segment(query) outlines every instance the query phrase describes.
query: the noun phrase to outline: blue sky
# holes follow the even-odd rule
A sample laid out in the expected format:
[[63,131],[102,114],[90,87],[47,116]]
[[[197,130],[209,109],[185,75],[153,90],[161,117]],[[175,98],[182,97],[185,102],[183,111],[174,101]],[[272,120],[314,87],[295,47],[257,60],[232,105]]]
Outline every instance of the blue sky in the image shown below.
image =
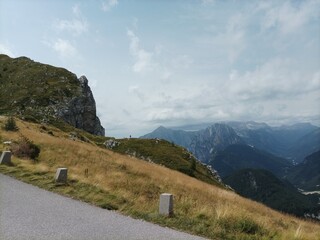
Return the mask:
[[13,57],[26,56],[36,61],[66,68],[79,76],[86,75],[96,100],[98,114],[106,131],[106,135],[115,137],[139,136],[151,131],[160,125],[175,126],[233,120],[266,122],[272,125],[289,124],[299,122],[310,122],[320,126],[320,0],[300,1],[198,0],[161,0],[96,0],[79,1],[11,0],[0,0],[0,52]]

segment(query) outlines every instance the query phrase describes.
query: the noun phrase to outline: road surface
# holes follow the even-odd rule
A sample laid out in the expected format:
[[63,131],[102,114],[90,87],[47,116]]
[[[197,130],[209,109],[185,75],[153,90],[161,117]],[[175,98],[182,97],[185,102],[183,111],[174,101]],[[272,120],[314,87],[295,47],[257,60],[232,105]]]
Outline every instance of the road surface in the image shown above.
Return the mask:
[[0,240],[41,240],[45,239],[54,240],[110,240],[128,240],[132,239],[139,240],[156,240],[161,239],[170,240],[179,239],[184,240],[193,239],[197,240],[202,238],[165,228],[143,221],[130,218],[119,214],[113,211],[106,210],[50,192],[16,180],[10,177],[0,174]]

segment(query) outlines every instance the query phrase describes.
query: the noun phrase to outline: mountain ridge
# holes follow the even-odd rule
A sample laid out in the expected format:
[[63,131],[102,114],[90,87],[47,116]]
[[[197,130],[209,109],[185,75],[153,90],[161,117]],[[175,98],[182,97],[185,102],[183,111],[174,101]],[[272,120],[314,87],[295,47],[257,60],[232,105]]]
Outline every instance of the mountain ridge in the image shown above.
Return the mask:
[[[290,125],[285,125],[277,127],[272,127],[264,123],[257,123],[253,121],[243,122],[238,122],[235,121],[231,122],[226,122],[216,123],[218,124],[231,127],[241,140],[238,141],[257,148],[266,151],[283,158],[289,159],[294,163],[302,162],[305,157],[317,150],[320,150],[320,128],[309,123],[301,123]],[[198,151],[195,146],[196,142],[195,137],[204,138],[205,137],[200,135],[206,131],[204,130],[215,125],[213,124],[206,128],[196,131],[185,131],[181,129],[177,130],[169,129],[164,127],[145,135],[144,135],[139,138],[162,138],[168,141],[173,141],[177,144],[185,147],[194,153],[196,157],[205,162],[207,162],[210,155],[210,151],[213,147],[209,145],[214,145],[214,136],[211,140],[211,143],[207,141],[204,147],[202,143],[202,148],[206,148],[206,153],[198,154]],[[187,142],[176,139],[174,135],[176,131],[179,131],[180,136],[188,136],[188,141]],[[222,137],[233,137],[229,134],[232,131],[225,131],[226,135]],[[170,135],[162,135],[160,131],[170,132]],[[219,146],[216,146],[220,151]],[[190,135],[192,139],[190,140]]]

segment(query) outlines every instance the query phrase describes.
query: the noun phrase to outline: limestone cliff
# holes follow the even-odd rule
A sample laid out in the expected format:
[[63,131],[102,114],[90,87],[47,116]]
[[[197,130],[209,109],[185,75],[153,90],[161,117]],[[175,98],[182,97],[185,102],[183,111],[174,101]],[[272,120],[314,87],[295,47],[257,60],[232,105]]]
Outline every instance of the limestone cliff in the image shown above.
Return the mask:
[[21,117],[43,122],[51,122],[59,119],[64,121],[75,127],[96,135],[105,135],[104,129],[101,125],[100,121],[96,114],[96,104],[91,90],[88,84],[87,78],[83,76],[78,79],[76,75],[65,69],[51,66],[33,61],[25,57],[13,58],[0,54],[0,114],[13,114]]
[[96,106],[94,98],[91,90],[88,84],[88,79],[84,76],[80,76],[79,80],[82,91],[81,95],[73,98],[65,105],[61,105],[57,110],[57,116],[67,122],[74,127],[79,128],[96,135],[100,135],[105,136],[105,131],[101,124],[99,119],[96,114]]

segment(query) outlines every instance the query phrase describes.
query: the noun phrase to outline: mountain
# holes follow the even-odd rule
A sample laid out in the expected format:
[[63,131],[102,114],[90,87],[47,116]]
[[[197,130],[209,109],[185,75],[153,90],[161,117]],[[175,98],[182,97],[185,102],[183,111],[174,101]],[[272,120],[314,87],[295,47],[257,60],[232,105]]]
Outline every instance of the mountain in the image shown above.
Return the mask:
[[157,138],[166,140],[170,142],[177,144],[186,148],[193,153],[196,157],[198,159],[205,163],[207,163],[211,155],[216,152],[223,149],[228,146],[232,144],[239,143],[244,143],[242,140],[235,132],[232,128],[225,124],[216,123],[216,124],[210,126],[205,129],[196,131],[173,130],[161,126],[152,132],[140,137],[144,139],[152,139]]
[[246,168],[263,169],[267,170],[280,177],[284,175],[287,170],[291,165],[291,163],[285,159],[275,156],[269,153],[247,145],[243,144],[238,144],[234,145],[231,145],[220,151],[216,154],[212,155],[210,161],[207,163],[210,165],[218,172],[221,177],[225,177],[232,174],[237,171]]
[[293,143],[289,150],[291,157],[296,163],[300,163],[309,155],[315,152],[320,150],[320,128],[316,128],[316,129],[301,137]]
[[[285,125],[277,127],[271,127],[265,123],[258,123],[253,121],[245,122],[234,122],[224,122],[211,125],[207,128],[195,131],[187,131],[180,129],[176,130],[160,127],[151,133],[143,136],[140,138],[158,138],[173,142],[190,150],[199,159],[204,162],[208,162],[213,151],[220,150],[232,144],[239,143],[243,143],[265,151],[277,156],[284,158],[289,159],[294,163],[302,162],[305,157],[320,149],[320,128],[307,123],[300,123],[292,125]],[[189,129],[203,126],[204,124],[192,126],[184,126]]]
[[320,151],[318,151],[308,156],[307,156],[303,162],[295,166],[291,169],[286,177],[286,179],[299,188],[304,190],[305,191],[320,191]]
[[258,123],[251,121],[249,122],[227,122],[226,124],[230,125],[235,131],[244,141],[247,144],[255,147],[262,150],[272,153],[276,155],[284,155],[284,146],[282,142],[275,136],[272,128],[264,123]]
[[100,121],[96,114],[96,106],[94,98],[85,76],[78,77],[74,74],[65,69],[52,66],[32,61],[31,59],[25,57],[13,58],[0,54],[0,114],[15,115],[25,119],[37,122],[46,122],[59,125],[59,121],[65,122],[75,127],[96,135],[105,135],[104,129],[101,125]]
[[216,123],[216,124],[210,126],[203,130],[198,131],[192,140],[188,149],[195,154],[198,159],[205,163],[207,163],[211,156],[218,151],[223,150],[230,145],[244,143],[243,141],[236,133],[232,128],[225,124]]
[[[281,157],[290,159],[295,162],[300,162],[308,155],[315,151],[317,148],[320,149],[320,139],[319,128],[308,123],[300,123],[292,125],[285,125],[278,127],[271,127],[264,123],[257,123],[252,121],[250,122],[227,122],[226,124],[230,125],[243,140],[248,144],[260,149]],[[318,132],[318,134],[311,134],[314,132]]]
[[171,143],[165,140],[155,139],[141,139],[131,138],[129,139],[119,139],[113,140],[111,139],[106,142],[107,147],[111,149],[116,152],[133,156],[138,158],[149,162],[158,164],[178,171],[206,182],[217,185],[222,186],[220,182],[220,178],[215,171],[214,171],[209,167],[196,159],[193,155],[184,148],[173,143]]
[[162,126],[161,126],[157,128],[157,129],[150,133],[140,137],[140,138],[145,139],[154,139],[158,138],[159,139],[163,139],[174,143],[184,147],[187,148],[189,147],[192,141],[192,139],[195,135],[196,133],[195,131],[191,131],[175,130],[169,129]]
[[293,186],[286,182],[280,180],[269,171],[258,169],[242,169],[223,179],[224,182],[232,187],[236,192],[245,197],[262,203],[274,209],[284,212],[293,214],[302,217],[306,215],[318,214],[320,211],[320,206],[318,205],[319,199],[315,196],[306,196],[297,191]]

